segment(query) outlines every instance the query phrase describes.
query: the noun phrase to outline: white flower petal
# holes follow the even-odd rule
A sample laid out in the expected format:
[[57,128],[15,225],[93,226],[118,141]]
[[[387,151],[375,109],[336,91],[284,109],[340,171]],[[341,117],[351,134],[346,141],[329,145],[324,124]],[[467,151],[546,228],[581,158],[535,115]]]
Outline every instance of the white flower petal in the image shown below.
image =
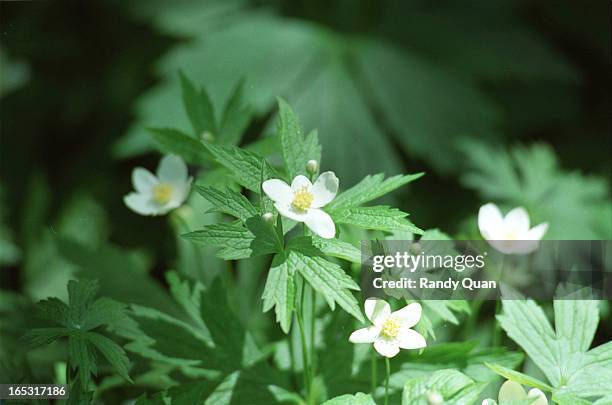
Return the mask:
[[545,233],[547,232],[548,228],[548,223],[542,223],[532,228],[528,231],[526,233],[524,237],[527,240],[541,240]]
[[381,355],[385,357],[391,358],[398,354],[400,349],[399,349],[398,345],[391,341],[383,339],[379,339],[374,342],[374,347],[377,352]]
[[540,389],[534,388],[528,392],[527,397],[530,398],[538,398],[536,401],[531,403],[531,405],[548,405],[548,401],[546,395]]
[[279,203],[274,204],[275,207],[281,215],[290,219],[300,222],[304,222],[309,214],[309,212],[300,211],[296,210],[290,205]]
[[311,208],[307,212],[304,218],[304,222],[310,230],[319,236],[323,238],[328,239],[334,238],[336,231],[335,225],[331,217],[325,212],[319,209]]
[[333,200],[337,194],[339,186],[339,180],[333,172],[329,171],[321,174],[315,182],[312,188],[312,193],[314,197],[312,205],[313,208],[319,208],[324,206]]
[[504,221],[501,212],[497,206],[492,203],[484,204],[479,210],[478,219],[478,224],[480,232],[483,238],[487,240],[494,240],[499,233],[503,228]]
[[168,211],[165,211],[155,204],[149,196],[142,194],[134,193],[130,193],[124,197],[124,201],[127,206],[132,210],[137,213],[143,215],[159,215]]
[[368,298],[364,304],[365,313],[367,317],[375,326],[382,327],[382,324],[388,319],[391,314],[391,309],[389,305],[386,301],[380,299],[374,298]]
[[399,334],[396,339],[398,346],[403,349],[418,349],[426,347],[426,341],[424,337],[420,334],[412,329],[406,328],[402,328]]
[[421,304],[414,302],[397,311],[393,312],[391,315],[392,318],[398,320],[401,325],[410,328],[417,324],[421,317],[422,309]]
[[270,198],[275,202],[283,204],[288,205],[292,202],[293,198],[293,191],[289,185],[283,181],[279,179],[272,179],[262,182],[262,188],[266,195]]
[[157,171],[157,175],[160,181],[176,185],[183,184],[187,182],[188,173],[186,164],[184,162],[178,155],[167,155],[162,158],[159,164]]
[[139,193],[143,193],[147,194],[150,193],[153,186],[158,183],[158,179],[148,170],[140,167],[136,167],[132,172],[132,182],[134,187]]
[[522,386],[518,383],[513,381],[507,380],[509,381],[504,382],[500,388],[498,396],[498,400],[501,404],[505,401],[521,400],[526,398],[526,393]]
[[495,400],[491,399],[484,399],[481,404],[482,405],[497,405],[497,402]]
[[374,343],[380,332],[380,328],[374,326],[370,326],[372,327],[363,328],[355,331],[350,335],[349,340],[352,343]]
[[302,175],[297,175],[293,180],[291,186],[292,191],[297,191],[303,187],[305,187],[310,191],[312,184],[308,178]]
[[518,234],[528,231],[530,225],[529,216],[526,210],[522,207],[518,207],[511,210],[504,218],[504,224],[506,231],[513,231]]

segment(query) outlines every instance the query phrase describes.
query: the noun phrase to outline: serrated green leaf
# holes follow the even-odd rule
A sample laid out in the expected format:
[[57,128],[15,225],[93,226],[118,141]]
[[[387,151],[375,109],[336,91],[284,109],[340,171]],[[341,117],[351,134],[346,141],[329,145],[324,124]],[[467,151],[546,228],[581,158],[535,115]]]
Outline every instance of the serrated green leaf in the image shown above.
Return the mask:
[[83,279],[78,281],[72,280],[68,282],[69,308],[70,320],[73,325],[80,325],[83,321],[90,305],[98,292],[99,286],[96,280],[89,280]]
[[332,310],[335,308],[335,303],[337,303],[346,311],[359,320],[363,322],[363,317],[357,301],[350,291],[350,289],[359,290],[359,286],[337,265],[328,261],[321,257],[309,257],[298,251],[292,250],[288,253],[287,261],[289,266],[296,269],[313,288],[323,296]]
[[376,404],[370,395],[362,393],[357,393],[353,395],[348,394],[333,398],[323,403],[322,405],[376,405]]
[[210,131],[213,135],[217,133],[214,114],[214,110],[208,94],[204,88],[197,90],[193,83],[180,71],[180,76],[182,92],[183,104],[196,135],[200,135],[205,131]]
[[328,212],[332,217],[335,223],[355,226],[366,229],[379,230],[388,232],[401,231],[406,231],[418,234],[423,234],[422,230],[414,225],[406,218],[408,214],[403,212],[398,209],[385,206],[372,206],[370,207],[363,207],[343,208],[336,210],[331,210]]
[[563,300],[554,300],[555,330],[557,339],[568,339],[572,351],[584,352],[588,350],[593,340],[599,321],[598,301],[592,300],[575,300],[565,299]]
[[209,144],[205,144],[206,148],[211,152],[217,162],[229,170],[235,181],[248,189],[257,193],[261,193],[262,172],[263,174],[263,181],[273,177],[274,171],[265,159],[249,151],[235,147],[225,146],[220,146]]
[[508,380],[514,381],[520,384],[539,389],[544,391],[551,392],[553,391],[553,388],[549,385],[535,378],[522,373],[497,364],[485,363],[486,366],[490,369]]
[[38,302],[36,306],[37,315],[43,319],[60,325],[68,328],[70,324],[70,309],[64,302],[54,297],[52,297]]
[[337,239],[325,239],[317,236],[312,236],[312,244],[324,254],[330,256],[339,258],[357,264],[361,264],[361,251],[349,243],[341,241]]
[[181,306],[185,312],[189,315],[192,321],[205,330],[206,328],[200,317],[200,300],[203,289],[203,285],[196,281],[191,281],[186,278],[179,277],[178,273],[174,271],[170,271],[164,274],[169,285],[172,296]]
[[23,338],[26,343],[29,346],[33,348],[47,344],[52,342],[61,337],[67,336],[69,333],[66,328],[56,327],[52,327],[50,328],[35,328],[27,332],[26,333]]
[[282,255],[276,255],[268,274],[262,298],[264,300],[263,307],[263,312],[267,312],[273,307],[275,308],[276,318],[285,334],[289,332],[293,315],[295,300],[296,290],[294,278],[295,268],[290,267]]
[[591,405],[594,404],[590,401],[582,399],[573,395],[567,394],[559,394],[556,393],[552,395],[552,400],[559,405]]
[[474,403],[478,398],[480,393],[486,384],[477,383],[473,380],[457,370],[450,369],[436,371],[432,375],[415,378],[406,381],[402,396],[402,405],[429,404],[428,395],[433,392],[440,394],[443,398],[445,405],[461,405]]
[[175,154],[181,156],[187,163],[209,166],[213,160],[212,157],[201,141],[178,130],[169,128],[147,128],[157,148],[161,153],[168,154]]
[[93,302],[93,303],[88,309],[83,320],[80,325],[81,330],[91,330],[103,325],[108,325],[122,318],[124,314],[125,305],[109,298],[103,297]]
[[221,120],[218,137],[218,142],[222,144],[236,145],[239,143],[243,133],[246,129],[251,119],[251,109],[243,104],[243,94],[244,80],[240,80],[229,98],[224,110]]
[[383,172],[375,175],[369,175],[364,178],[356,185],[338,195],[335,199],[326,206],[330,210],[345,208],[356,207],[370,201],[374,200],[383,196],[410,182],[422,177],[425,173],[419,173],[408,175],[398,175],[390,177],[385,180]]
[[89,345],[84,337],[82,332],[72,332],[69,337],[68,344],[68,353],[70,365],[73,369],[78,369],[78,373],[80,381],[83,387],[88,388],[91,374],[97,374],[96,358],[91,346]]
[[266,221],[260,216],[255,216],[250,218],[246,221],[246,225],[249,230],[253,234],[255,238],[251,244],[252,256],[277,253],[284,251],[284,239],[282,233],[279,232],[279,229]]
[[131,383],[132,381],[128,374],[129,367],[130,363],[128,358],[123,349],[113,341],[100,334],[93,332],[85,332],[84,338],[94,346],[107,360],[118,374]]
[[222,248],[216,255],[227,260],[235,260],[250,257],[253,252],[251,245],[254,240],[254,235],[246,228],[240,224],[232,223],[220,223],[204,226],[202,229],[182,235],[182,237],[202,245]]
[[221,190],[214,187],[196,185],[195,187],[196,191],[211,203],[214,207],[215,211],[225,213],[233,216],[245,222],[250,218],[259,214],[257,208],[242,194],[227,188],[225,190]]
[[308,136],[304,137],[299,120],[291,108],[283,99],[279,98],[278,103],[279,111],[277,125],[277,135],[280,139],[283,157],[286,165],[289,176],[292,179],[298,175],[304,175],[308,176],[306,169],[306,163],[310,160],[315,160],[320,163],[321,157],[321,148],[318,143],[318,139],[316,131],[311,132]]

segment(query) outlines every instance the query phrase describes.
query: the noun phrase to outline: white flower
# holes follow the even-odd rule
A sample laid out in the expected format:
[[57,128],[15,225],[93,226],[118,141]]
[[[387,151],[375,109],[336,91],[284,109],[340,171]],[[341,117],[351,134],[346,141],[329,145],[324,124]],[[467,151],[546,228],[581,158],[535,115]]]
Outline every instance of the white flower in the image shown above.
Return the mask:
[[[527,393],[519,383],[507,380],[501,387],[499,391],[498,398],[500,405],[503,405],[505,402],[520,401],[532,398],[536,400],[530,404],[533,405],[549,405],[545,394],[540,389],[534,388]],[[493,405],[497,403],[493,400],[489,399],[482,400],[482,405]]]
[[329,171],[321,174],[313,185],[308,178],[302,175],[296,176],[293,180],[291,186],[279,179],[272,179],[263,182],[262,187],[267,196],[273,200],[276,208],[280,214],[295,221],[302,222],[316,234],[323,238],[329,239],[334,237],[336,232],[335,225],[332,219],[327,213],[320,209],[334,199],[338,191],[339,181],[333,172]]
[[386,301],[372,298],[366,300],[364,305],[367,318],[372,322],[373,326],[354,331],[349,337],[349,341],[353,343],[373,343],[376,351],[383,356],[390,358],[398,354],[400,349],[417,349],[424,348],[426,344],[425,338],[420,334],[410,328],[417,324],[420,319],[422,310],[421,305],[417,303],[412,303],[405,307],[392,313],[389,305]]
[[192,178],[188,177],[187,167],[181,158],[175,155],[167,155],[161,160],[157,169],[157,176],[146,169],[139,167],[135,168],[132,173],[132,182],[136,191],[129,194],[124,197],[125,204],[132,210],[142,215],[163,215],[180,206],[185,200],[189,194]]
[[504,217],[498,207],[492,203],[488,203],[480,208],[478,216],[478,224],[481,234],[489,243],[492,247],[501,252],[507,254],[527,254],[536,250],[539,246],[539,242],[548,229],[548,223],[543,223],[531,228],[528,214],[524,208],[518,207],[513,209]]

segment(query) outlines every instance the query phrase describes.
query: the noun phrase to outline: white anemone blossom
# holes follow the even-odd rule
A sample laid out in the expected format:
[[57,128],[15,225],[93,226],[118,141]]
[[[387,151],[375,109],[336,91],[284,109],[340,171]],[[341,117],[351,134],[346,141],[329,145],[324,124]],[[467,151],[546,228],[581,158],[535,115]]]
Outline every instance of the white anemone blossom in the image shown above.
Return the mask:
[[[499,391],[498,398],[499,404],[502,405],[505,403],[511,403],[514,401],[523,401],[529,399],[535,400],[530,405],[548,405],[548,401],[546,396],[540,389],[534,388],[527,393],[519,383],[507,380],[501,387]],[[486,399],[482,401],[482,405],[496,405],[497,403],[492,399]]]
[[262,185],[263,191],[274,201],[274,205],[281,215],[293,220],[305,223],[308,228],[320,237],[328,239],[333,238],[336,232],[335,224],[330,216],[325,212],[321,208],[333,200],[338,192],[339,181],[333,172],[329,171],[321,174],[313,184],[306,176],[299,175],[294,178],[290,186],[280,179],[272,179],[264,181]]
[[399,353],[400,349],[417,349],[424,348],[426,344],[425,338],[415,330],[409,329],[418,323],[421,317],[422,309],[420,303],[412,303],[397,311],[391,313],[391,309],[387,301],[371,298],[366,300],[364,305],[367,318],[372,322],[372,326],[354,331],[349,337],[349,341],[353,343],[373,343],[375,350],[381,355],[389,358],[393,357]]
[[506,254],[527,254],[537,250],[539,243],[549,227],[547,223],[542,223],[531,228],[529,216],[525,209],[521,207],[514,208],[504,216],[496,205],[491,202],[482,206],[479,211],[478,218],[478,225],[481,234],[494,249]]
[[189,194],[192,178],[188,177],[187,166],[181,158],[175,155],[168,155],[163,157],[158,166],[156,175],[152,174],[149,170],[139,167],[135,168],[132,173],[132,182],[136,192],[130,193],[124,197],[125,204],[132,210],[139,214],[152,216],[165,214],[174,209],[179,207],[185,200]]

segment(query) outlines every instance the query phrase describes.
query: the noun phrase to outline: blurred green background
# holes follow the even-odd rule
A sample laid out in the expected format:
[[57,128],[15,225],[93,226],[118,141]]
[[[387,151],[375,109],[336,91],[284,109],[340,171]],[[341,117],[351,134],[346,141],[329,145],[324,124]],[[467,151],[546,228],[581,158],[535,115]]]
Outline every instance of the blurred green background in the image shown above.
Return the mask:
[[324,150],[322,166],[335,171],[346,188],[367,173],[427,172],[426,177],[395,196],[396,202],[421,229],[437,227],[457,237],[476,237],[475,218],[479,205],[492,199],[506,207],[525,204],[535,220],[552,222],[549,238],[571,239],[610,238],[609,43],[609,6],[606,2],[456,1],[128,1],[90,2],[0,2],[1,46],[0,173],[1,201],[0,254],[2,286],[39,298],[62,293],[70,267],[52,244],[55,234],[67,235],[92,248],[106,241],[141,252],[158,277],[176,257],[174,238],[164,218],[143,218],[126,209],[121,199],[130,189],[130,171],[136,164],[154,169],[159,156],[148,137],[146,126],[169,126],[190,130],[180,102],[179,70],[206,87],[216,105],[221,105],[237,82],[243,78],[254,116],[243,139],[245,143],[274,133],[275,97],[283,96],[295,107],[307,130],[317,127]]

